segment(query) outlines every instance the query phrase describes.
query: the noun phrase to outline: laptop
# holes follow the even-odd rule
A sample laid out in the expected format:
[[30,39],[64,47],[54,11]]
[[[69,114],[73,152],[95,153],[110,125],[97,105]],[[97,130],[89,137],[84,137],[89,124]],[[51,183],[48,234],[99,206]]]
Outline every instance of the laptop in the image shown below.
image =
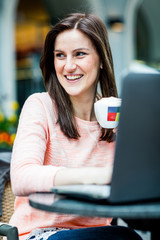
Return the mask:
[[67,196],[73,198],[98,201],[102,201],[115,204],[120,203],[127,203],[139,201],[151,201],[160,199],[160,72],[155,73],[129,73],[123,80],[121,99],[122,97],[122,103],[120,111],[120,116],[118,129],[117,133],[115,154],[114,159],[114,164],[111,185],[69,185],[53,187],[52,190],[55,194]]

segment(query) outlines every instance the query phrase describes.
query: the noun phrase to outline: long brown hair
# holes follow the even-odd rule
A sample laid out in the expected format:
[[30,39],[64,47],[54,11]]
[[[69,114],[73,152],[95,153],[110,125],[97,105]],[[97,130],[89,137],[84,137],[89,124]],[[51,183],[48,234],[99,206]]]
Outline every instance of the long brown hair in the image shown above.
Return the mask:
[[[101,19],[94,15],[90,14],[74,13],[67,16],[55,25],[49,32],[46,37],[43,53],[40,62],[40,67],[42,71],[44,82],[46,89],[51,97],[55,102],[57,108],[58,116],[57,123],[59,123],[62,131],[69,138],[78,139],[80,136],[77,128],[72,105],[71,101],[69,96],[59,82],[57,78],[56,73],[54,66],[54,53],[53,55],[55,41],[58,34],[66,30],[77,29],[86,35],[92,42],[96,48],[97,52],[99,55],[103,67],[100,71],[99,77],[99,81],[101,92],[101,97],[106,97],[113,96],[117,97],[117,90],[115,81],[113,63],[112,56],[109,43],[107,31],[105,26]],[[102,129],[102,133],[100,139],[110,142],[114,140],[114,134],[112,129]]]

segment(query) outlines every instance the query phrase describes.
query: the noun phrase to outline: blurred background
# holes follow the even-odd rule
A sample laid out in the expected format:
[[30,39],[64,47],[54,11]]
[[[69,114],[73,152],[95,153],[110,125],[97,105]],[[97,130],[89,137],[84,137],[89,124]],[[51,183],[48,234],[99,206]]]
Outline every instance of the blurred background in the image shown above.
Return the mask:
[[65,15],[72,12],[92,12],[99,16],[104,22],[107,28],[113,56],[116,80],[118,88],[119,95],[121,94],[122,78],[126,71],[153,71],[160,70],[160,29],[159,25],[160,19],[159,13],[160,5],[160,0],[68,0],[0,0],[0,147],[12,146],[14,140],[18,119],[18,115],[27,97],[32,93],[44,91],[43,80],[39,66],[39,62],[45,38],[47,33],[54,24]]

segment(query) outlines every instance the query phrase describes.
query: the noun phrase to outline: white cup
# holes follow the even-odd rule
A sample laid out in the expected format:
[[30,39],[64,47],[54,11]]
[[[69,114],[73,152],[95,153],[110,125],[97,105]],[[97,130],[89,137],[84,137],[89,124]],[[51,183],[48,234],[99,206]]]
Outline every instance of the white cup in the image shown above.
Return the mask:
[[95,113],[97,120],[101,126],[101,127],[105,128],[110,129],[116,128],[118,125],[120,112],[121,100],[120,98],[112,97],[105,97],[107,98],[103,98],[94,103],[94,107]]

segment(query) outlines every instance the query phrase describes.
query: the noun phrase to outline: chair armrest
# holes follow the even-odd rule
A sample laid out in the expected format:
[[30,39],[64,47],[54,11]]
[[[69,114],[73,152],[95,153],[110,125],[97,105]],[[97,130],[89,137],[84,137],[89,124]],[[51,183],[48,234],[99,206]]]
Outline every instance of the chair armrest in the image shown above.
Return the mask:
[[19,240],[18,233],[18,229],[16,227],[9,225],[5,223],[0,223],[0,236],[6,236],[8,240]]

